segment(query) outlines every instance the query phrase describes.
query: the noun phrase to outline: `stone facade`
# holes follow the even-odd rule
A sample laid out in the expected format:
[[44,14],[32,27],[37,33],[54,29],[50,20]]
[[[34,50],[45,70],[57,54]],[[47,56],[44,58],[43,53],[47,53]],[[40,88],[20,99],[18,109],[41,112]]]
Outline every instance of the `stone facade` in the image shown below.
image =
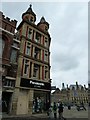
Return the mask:
[[[45,18],[42,17],[40,21],[37,25],[35,23],[36,19],[36,15],[33,11],[31,5],[30,6],[26,12],[22,14],[22,20],[18,27],[17,28],[18,34],[19,32],[20,48],[18,56],[18,62],[17,73],[16,78],[15,91],[12,98],[12,104],[13,108],[12,110],[12,114],[30,114],[38,112],[42,112],[45,111],[45,106],[48,100],[50,101],[51,84],[50,77],[50,52],[49,47],[50,49],[50,43],[51,39],[48,31],[49,27],[48,21],[47,23],[45,19]],[[42,109],[40,105],[39,106],[40,102],[38,104],[36,109],[36,105],[38,101],[41,101],[42,107]]]
[[[50,71],[50,52],[49,47],[50,49],[50,43],[51,39],[48,31],[49,27],[49,25],[43,16],[40,21],[37,25],[35,23],[36,19],[36,15],[33,11],[31,5],[30,6],[26,12],[22,14],[22,20],[18,27],[17,26],[17,31],[15,34],[16,25],[17,21],[15,20],[10,20],[10,18],[4,16],[2,12],[0,12],[0,18],[2,22],[0,22],[0,36],[1,48],[0,46],[2,52],[0,58],[2,62],[0,67],[0,71],[2,75],[2,94],[0,98],[2,98],[2,112],[5,112],[9,114],[30,114],[38,112],[43,112],[45,111],[45,107],[48,100],[50,101],[51,86]],[[40,100],[42,104],[42,110],[38,104],[36,109],[36,103],[40,104]]]
[[85,84],[84,86],[80,85],[79,86],[76,82],[76,85],[70,85],[69,87],[65,88],[65,87],[62,89],[60,90],[58,87],[51,95],[52,102],[55,102],[53,101],[58,102],[60,100],[61,101],[65,104],[69,104],[67,103],[74,104],[78,104],[82,102],[85,104],[89,103],[88,102],[88,88],[85,87]]
[[[17,66],[17,60],[15,64],[12,60],[13,56],[13,54],[14,50],[17,54],[18,49],[15,46],[15,32],[17,21],[15,20],[10,20],[10,18],[6,17],[6,19],[2,12],[0,12],[0,71],[2,82],[2,84],[1,83],[0,85],[2,85],[2,91],[1,97],[2,101],[2,112],[10,113],[11,111],[12,102],[11,101],[14,91],[15,87],[16,76]],[[17,46],[19,44],[17,40],[16,44],[17,42]],[[16,56],[18,55],[16,54],[15,54]]]

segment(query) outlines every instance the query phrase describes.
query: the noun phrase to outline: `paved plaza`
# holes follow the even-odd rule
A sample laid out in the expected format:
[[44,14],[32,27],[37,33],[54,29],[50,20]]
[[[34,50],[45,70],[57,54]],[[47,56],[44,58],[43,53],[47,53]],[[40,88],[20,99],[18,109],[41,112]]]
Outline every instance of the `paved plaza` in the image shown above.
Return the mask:
[[81,110],[79,111],[75,108],[77,107],[72,107],[71,110],[67,110],[69,109],[66,107],[65,106],[63,114],[65,118],[88,118],[88,111],[88,107],[86,107],[87,110],[85,111],[86,110]]
[[[85,111],[86,110],[77,111],[76,107],[72,107],[71,110],[67,110],[69,109],[66,107],[64,109],[63,115],[66,119],[67,120],[88,120],[88,113],[88,108],[86,108],[87,110]],[[34,114],[30,116],[29,115],[25,115],[13,116],[3,115],[3,118],[0,120],[53,120],[53,111],[52,113],[51,111],[50,118],[46,116],[48,115],[44,114]],[[57,117],[58,119],[58,115],[57,113]]]

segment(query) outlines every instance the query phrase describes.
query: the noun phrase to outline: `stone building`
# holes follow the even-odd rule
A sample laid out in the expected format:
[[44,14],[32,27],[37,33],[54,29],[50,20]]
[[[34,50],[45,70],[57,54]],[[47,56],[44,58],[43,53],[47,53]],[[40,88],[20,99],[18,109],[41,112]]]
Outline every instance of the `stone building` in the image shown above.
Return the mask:
[[15,20],[10,20],[10,18],[6,17],[6,19],[2,12],[0,12],[0,72],[1,76],[0,78],[3,80],[0,80],[1,86],[0,85],[1,91],[2,91],[0,96],[2,97],[0,97],[2,100],[2,112],[7,112],[7,113],[11,112],[11,101],[13,94],[15,86],[16,77],[17,65],[17,54],[18,48],[16,47],[16,43],[18,47],[19,45],[18,39],[17,41],[15,38],[15,32],[17,21]]
[[69,89],[70,93],[69,91],[70,95],[69,93],[70,97],[69,95],[69,101],[73,103],[78,103],[82,102],[86,104],[88,103],[88,88],[86,88],[85,84],[84,86],[80,85],[79,86],[77,82],[76,81],[76,85],[70,85]]
[[[30,114],[43,111],[45,110],[45,106],[48,100],[50,101],[51,84],[50,77],[50,52],[49,47],[50,49],[50,43],[51,39],[48,31],[49,27],[49,23],[47,22],[46,21],[44,17],[42,17],[40,21],[37,25],[35,24],[36,18],[36,14],[33,12],[31,4],[30,6],[26,12],[22,14],[22,20],[18,27],[17,28],[18,34],[19,32],[20,48],[18,58],[18,66],[17,71],[16,82],[15,91],[12,99],[12,114]],[[41,106],[39,105],[42,104]]]
[[61,101],[65,104],[70,104],[68,103],[72,104],[76,104],[77,103],[78,104],[82,102],[85,104],[89,103],[88,102],[88,88],[86,88],[85,84],[84,86],[80,85],[79,86],[77,82],[76,81],[76,85],[70,85],[68,88],[68,84],[66,88],[64,87],[64,83],[61,90],[59,88],[55,89],[57,90],[55,91],[51,94],[51,99],[53,103],[54,101],[57,102],[60,100]]

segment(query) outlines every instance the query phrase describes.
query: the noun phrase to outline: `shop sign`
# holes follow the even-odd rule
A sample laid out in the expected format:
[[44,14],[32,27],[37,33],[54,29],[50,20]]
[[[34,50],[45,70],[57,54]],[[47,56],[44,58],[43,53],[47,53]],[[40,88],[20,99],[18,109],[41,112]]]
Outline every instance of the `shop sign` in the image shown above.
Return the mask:
[[21,81],[20,86],[22,87],[35,88],[42,89],[51,90],[51,84],[49,83],[44,82],[30,79],[21,78]]

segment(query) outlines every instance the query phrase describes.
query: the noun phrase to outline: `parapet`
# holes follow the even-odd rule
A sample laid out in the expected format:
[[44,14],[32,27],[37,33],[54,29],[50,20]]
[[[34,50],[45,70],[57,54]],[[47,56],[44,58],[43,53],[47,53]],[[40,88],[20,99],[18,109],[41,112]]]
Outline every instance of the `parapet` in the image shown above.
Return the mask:
[[0,11],[0,19],[1,19],[5,21],[15,27],[16,27],[17,21],[17,20],[13,19],[15,20],[10,20],[10,18],[8,17],[5,18],[5,15],[2,14],[4,13]]

